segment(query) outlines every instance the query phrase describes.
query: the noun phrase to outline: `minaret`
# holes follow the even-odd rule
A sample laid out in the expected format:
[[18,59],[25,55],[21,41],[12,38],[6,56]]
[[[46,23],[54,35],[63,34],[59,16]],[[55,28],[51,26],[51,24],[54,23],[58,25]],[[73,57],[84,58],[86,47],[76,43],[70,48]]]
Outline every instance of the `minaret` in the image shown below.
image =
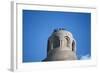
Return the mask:
[[63,28],[58,28],[60,29],[55,29],[51,36],[48,38],[47,53],[47,58],[46,58],[42,61],[56,61],[71,60],[76,60],[77,59],[76,54],[76,43],[75,39],[74,39],[72,34],[70,33],[72,32],[67,31]]

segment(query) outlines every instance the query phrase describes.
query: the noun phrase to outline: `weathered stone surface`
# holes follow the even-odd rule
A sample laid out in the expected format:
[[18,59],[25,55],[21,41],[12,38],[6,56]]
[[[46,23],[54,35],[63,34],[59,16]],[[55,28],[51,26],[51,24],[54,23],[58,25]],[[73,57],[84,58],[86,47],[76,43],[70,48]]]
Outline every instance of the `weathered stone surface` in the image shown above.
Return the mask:
[[74,39],[72,34],[70,33],[72,32],[67,31],[63,28],[64,29],[61,28],[59,29],[54,30],[54,31],[51,36],[50,36],[48,40],[47,51],[47,58],[46,58],[42,61],[56,61],[71,60],[76,60],[77,59],[76,52],[76,43],[75,39]]

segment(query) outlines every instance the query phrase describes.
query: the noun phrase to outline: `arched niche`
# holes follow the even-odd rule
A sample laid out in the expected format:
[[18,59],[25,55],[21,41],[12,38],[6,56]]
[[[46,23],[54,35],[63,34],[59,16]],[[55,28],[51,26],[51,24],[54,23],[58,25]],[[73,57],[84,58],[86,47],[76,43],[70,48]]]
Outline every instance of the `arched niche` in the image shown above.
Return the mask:
[[66,42],[66,46],[69,47],[70,47],[70,43],[71,41],[69,37],[67,36],[65,36]]
[[76,45],[74,40],[73,39],[72,46],[72,51],[76,51],[75,50]]
[[57,48],[60,47],[60,40],[58,36],[54,36],[53,39],[53,48]]
[[47,53],[50,51],[51,47],[51,45],[49,44],[51,44],[49,39],[48,38],[47,45]]

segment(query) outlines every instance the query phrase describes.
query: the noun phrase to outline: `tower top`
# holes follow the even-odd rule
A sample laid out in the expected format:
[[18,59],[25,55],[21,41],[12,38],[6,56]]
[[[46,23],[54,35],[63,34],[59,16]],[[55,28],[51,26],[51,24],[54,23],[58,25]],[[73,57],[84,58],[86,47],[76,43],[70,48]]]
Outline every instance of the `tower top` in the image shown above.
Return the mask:
[[57,28],[53,30],[55,31],[53,32],[56,32],[62,30],[67,30],[64,28]]

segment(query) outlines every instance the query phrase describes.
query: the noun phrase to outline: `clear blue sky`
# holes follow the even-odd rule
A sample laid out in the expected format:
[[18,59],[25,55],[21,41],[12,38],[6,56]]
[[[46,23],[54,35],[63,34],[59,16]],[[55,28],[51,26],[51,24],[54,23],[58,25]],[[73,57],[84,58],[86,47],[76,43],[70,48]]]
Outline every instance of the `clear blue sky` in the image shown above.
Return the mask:
[[88,55],[86,54],[91,55],[91,15],[90,13],[86,13],[70,12],[64,12],[48,11],[44,11],[28,10],[23,10],[23,16],[22,14],[23,18],[23,62],[34,62],[43,60],[46,56],[47,44],[48,37],[50,36],[54,29],[59,28],[66,28],[66,30],[71,32],[73,35],[76,41],[77,48],[77,52],[76,52],[79,59],[81,56]]

